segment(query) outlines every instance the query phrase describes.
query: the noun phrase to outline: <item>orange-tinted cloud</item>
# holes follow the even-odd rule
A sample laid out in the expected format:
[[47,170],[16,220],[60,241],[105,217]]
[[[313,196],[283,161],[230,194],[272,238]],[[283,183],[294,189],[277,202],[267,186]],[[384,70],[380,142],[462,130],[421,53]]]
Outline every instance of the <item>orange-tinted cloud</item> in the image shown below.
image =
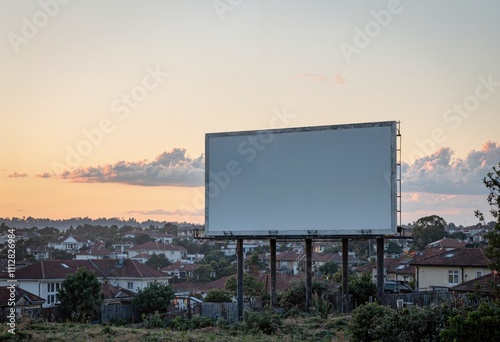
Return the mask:
[[143,161],[133,162],[121,161],[114,164],[107,164],[94,167],[88,167],[65,171],[57,176],[59,178],[81,183],[119,183],[132,185],[151,186],[199,186],[203,185],[204,179],[204,158],[202,154],[197,158],[193,159],[186,155],[186,150],[182,148],[176,148],[169,152],[164,152],[156,157],[154,161]]

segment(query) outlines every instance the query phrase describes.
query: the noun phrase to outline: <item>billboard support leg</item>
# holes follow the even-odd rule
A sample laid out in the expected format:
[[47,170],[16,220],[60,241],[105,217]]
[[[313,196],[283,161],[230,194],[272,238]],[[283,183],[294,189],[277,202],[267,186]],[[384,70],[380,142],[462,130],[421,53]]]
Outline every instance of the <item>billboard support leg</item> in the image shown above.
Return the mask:
[[306,294],[306,312],[309,312],[311,304],[312,294],[312,240],[310,239],[306,239]]
[[348,239],[342,239],[342,279],[343,309],[342,307],[343,312],[347,312],[349,311],[348,302]]
[[238,320],[241,321],[243,317],[243,239],[237,239],[237,244],[236,248],[237,256],[237,298],[238,316]]
[[277,305],[277,300],[276,275],[276,239],[270,239],[270,292],[271,306],[274,307]]
[[376,240],[377,252],[377,301],[380,305],[383,293],[384,279],[384,239],[382,238],[377,238]]

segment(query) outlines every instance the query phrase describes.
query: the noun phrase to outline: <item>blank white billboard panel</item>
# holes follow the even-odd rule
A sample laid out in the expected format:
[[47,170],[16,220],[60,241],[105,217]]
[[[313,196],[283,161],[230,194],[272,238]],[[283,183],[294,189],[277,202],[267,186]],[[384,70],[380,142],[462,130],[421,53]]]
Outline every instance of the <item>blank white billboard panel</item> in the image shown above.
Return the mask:
[[216,133],[206,134],[206,236],[304,236],[388,235],[396,233],[396,121],[373,123],[242,132]]

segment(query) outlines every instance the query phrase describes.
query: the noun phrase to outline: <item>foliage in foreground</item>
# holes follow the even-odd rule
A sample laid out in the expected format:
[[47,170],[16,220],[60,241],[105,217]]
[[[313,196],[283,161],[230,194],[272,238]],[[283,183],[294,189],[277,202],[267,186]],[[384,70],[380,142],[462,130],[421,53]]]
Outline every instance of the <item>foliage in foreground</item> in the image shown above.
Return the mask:
[[362,305],[354,310],[348,326],[348,333],[352,341],[382,341],[386,342],[409,341],[442,341],[446,342],[459,341],[489,341],[500,340],[500,332],[498,328],[500,321],[500,308],[499,304],[483,302],[478,306],[472,303],[468,304],[461,302],[453,302],[422,308],[406,308],[399,310],[373,303]]
[[59,291],[60,300],[62,309],[70,320],[83,322],[89,320],[93,320],[98,317],[100,312],[101,298],[101,289],[100,284],[94,272],[89,271],[84,268],[79,268],[75,274],[69,274],[62,283],[62,287]]
[[152,314],[156,311],[160,312],[164,312],[167,310],[170,303],[174,297],[175,292],[171,286],[167,284],[161,284],[155,281],[149,284],[148,284],[146,288],[139,290],[133,300],[134,304],[141,314]]

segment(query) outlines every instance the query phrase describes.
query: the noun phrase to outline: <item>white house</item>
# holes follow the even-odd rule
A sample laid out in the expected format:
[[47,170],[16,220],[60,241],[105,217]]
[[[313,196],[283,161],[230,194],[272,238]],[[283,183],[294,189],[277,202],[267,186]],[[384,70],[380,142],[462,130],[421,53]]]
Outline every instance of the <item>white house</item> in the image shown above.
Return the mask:
[[[50,307],[59,304],[58,291],[67,275],[76,273],[79,268],[83,267],[95,273],[99,281],[104,284],[109,284],[122,287],[135,292],[146,287],[150,283],[157,281],[161,283],[168,283],[169,276],[162,272],[154,268],[129,259],[121,260],[105,259],[107,260],[50,260],[40,261],[25,267],[16,271],[17,286],[33,294],[46,300],[42,307]],[[8,274],[4,274],[0,276],[0,286],[6,286],[10,284]]]
[[187,251],[184,247],[168,244],[157,242],[146,242],[146,243],[129,248],[128,253],[130,259],[140,254],[146,254],[151,255],[156,254],[158,255],[163,253],[170,261],[174,262],[178,261],[182,259],[187,255]]
[[39,247],[28,247],[26,250],[27,253],[33,255],[36,261],[37,260],[48,260],[50,259],[52,250],[46,246],[41,246]]
[[447,251],[445,250],[441,253],[415,260],[411,263],[415,268],[415,273],[416,287],[421,290],[441,288],[442,289],[447,289],[462,283],[491,273],[491,269],[489,269],[490,261],[485,255],[482,249],[478,248],[458,248],[458,249]]
[[60,241],[56,242],[49,242],[48,246],[53,248],[70,252],[74,252],[78,251],[82,248],[85,247],[89,247],[93,245],[93,243],[89,240],[77,237],[69,236],[69,237]]

